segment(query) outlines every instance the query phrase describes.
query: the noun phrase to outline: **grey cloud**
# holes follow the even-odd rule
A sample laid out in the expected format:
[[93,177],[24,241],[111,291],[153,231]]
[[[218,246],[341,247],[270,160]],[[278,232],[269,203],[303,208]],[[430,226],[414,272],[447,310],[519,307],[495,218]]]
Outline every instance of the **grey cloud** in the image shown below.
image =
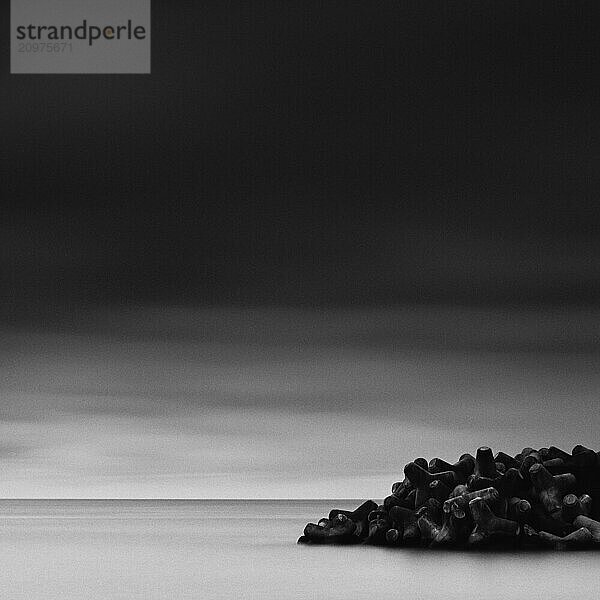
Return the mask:
[[[457,335],[468,320],[466,310],[449,311],[423,310],[338,313],[321,332],[322,316],[303,312],[229,311],[153,311],[103,316],[114,324],[59,332],[7,332],[0,356],[2,363],[0,434],[7,447],[0,455],[7,470],[7,489],[23,494],[128,495],[240,496],[325,494],[329,482],[332,495],[353,496],[354,482],[361,490],[389,483],[400,463],[417,454],[455,456],[484,442],[508,451],[529,444],[594,444],[600,420],[595,409],[600,377],[597,352],[565,352],[559,340],[574,340],[575,348],[590,343],[595,331],[590,315],[545,313],[532,320],[519,313],[494,312],[486,329],[478,331],[486,313],[475,311],[465,339],[491,338],[487,349],[405,342],[401,322],[406,327],[408,339],[421,327],[424,339]],[[189,325],[189,336],[158,335],[173,322]],[[398,345],[379,335],[392,322]],[[508,343],[516,339],[525,343],[526,352]],[[139,325],[144,335],[130,335]]]

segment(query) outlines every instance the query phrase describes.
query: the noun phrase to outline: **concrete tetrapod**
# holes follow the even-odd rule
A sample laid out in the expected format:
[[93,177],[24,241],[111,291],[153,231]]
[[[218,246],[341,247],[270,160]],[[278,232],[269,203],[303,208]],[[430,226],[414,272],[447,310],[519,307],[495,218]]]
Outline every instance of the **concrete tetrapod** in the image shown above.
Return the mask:
[[409,462],[404,468],[404,479],[393,484],[390,495],[379,505],[369,499],[353,510],[333,509],[327,516],[307,525],[298,543],[317,544],[358,544],[410,547],[485,549],[500,546],[530,546],[560,550],[600,547],[600,461],[598,452],[577,443],[570,454],[551,444],[541,448],[525,447],[514,456],[504,452],[493,453],[491,448],[482,445],[474,456],[463,453],[455,463],[438,457],[428,461],[421,457]]

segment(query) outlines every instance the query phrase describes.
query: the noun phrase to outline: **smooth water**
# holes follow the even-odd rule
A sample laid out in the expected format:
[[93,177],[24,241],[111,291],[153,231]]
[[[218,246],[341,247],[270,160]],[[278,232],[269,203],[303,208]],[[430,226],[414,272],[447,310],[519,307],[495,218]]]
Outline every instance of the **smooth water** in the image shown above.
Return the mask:
[[371,598],[375,599],[484,598],[597,598],[600,590],[600,552],[562,553],[543,552],[501,553],[428,552],[423,550],[362,547],[297,546],[296,542],[306,523],[327,514],[332,507],[353,509],[359,501],[244,501],[0,500],[1,549],[0,597],[7,600],[98,599],[159,599],[268,598],[281,599],[334,598],[338,599]]

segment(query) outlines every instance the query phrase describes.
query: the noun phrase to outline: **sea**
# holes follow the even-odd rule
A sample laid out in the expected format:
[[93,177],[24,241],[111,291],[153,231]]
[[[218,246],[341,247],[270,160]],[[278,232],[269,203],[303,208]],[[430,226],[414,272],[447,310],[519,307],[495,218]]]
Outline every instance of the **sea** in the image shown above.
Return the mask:
[[101,600],[120,599],[148,600],[271,599],[457,599],[594,598],[600,597],[600,552],[470,552],[352,546],[304,546],[296,543],[306,523],[326,515],[331,508],[354,509],[362,500],[1,500],[0,505],[0,597],[4,600]]

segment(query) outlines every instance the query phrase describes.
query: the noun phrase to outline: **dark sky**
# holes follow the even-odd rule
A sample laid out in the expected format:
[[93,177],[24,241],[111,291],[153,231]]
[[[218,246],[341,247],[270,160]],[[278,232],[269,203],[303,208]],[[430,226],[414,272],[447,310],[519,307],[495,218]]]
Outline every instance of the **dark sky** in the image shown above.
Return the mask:
[[[505,1],[415,2],[207,1],[153,2],[152,76],[9,75],[8,41],[0,62],[0,152],[2,198],[0,226],[0,456],[6,497],[382,497],[406,460],[419,455],[451,459],[482,444],[514,453],[524,446],[593,444],[597,434],[598,349],[600,314],[600,182],[599,3]],[[0,14],[8,28],[7,1]]]
[[[600,298],[600,243],[597,238],[600,167],[598,63],[600,21],[596,2],[508,1],[415,2],[280,1],[270,2],[153,2],[152,76],[9,76],[8,43],[2,47],[0,100],[3,215],[0,224],[0,275],[4,316],[30,318],[45,307],[62,309],[85,304],[280,304],[323,305],[416,303],[596,303]],[[1,14],[8,27],[8,5]]]

